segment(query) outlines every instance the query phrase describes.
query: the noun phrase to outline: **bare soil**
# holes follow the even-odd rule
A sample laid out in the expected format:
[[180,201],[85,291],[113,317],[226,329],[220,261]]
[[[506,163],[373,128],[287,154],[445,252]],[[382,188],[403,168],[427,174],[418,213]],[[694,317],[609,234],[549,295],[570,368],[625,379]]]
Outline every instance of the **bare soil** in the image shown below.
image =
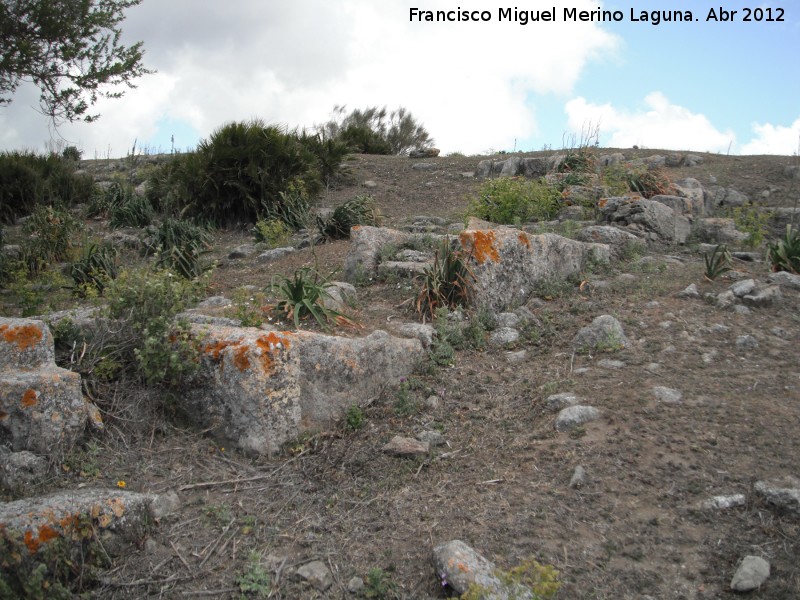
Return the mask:
[[[448,598],[430,561],[434,545],[459,538],[507,570],[531,556],[561,572],[560,599],[711,599],[732,597],[728,585],[739,561],[746,555],[764,556],[772,565],[772,577],[750,598],[791,600],[800,597],[800,518],[765,505],[753,492],[754,482],[800,475],[800,293],[785,292],[782,304],[743,315],[720,309],[703,300],[676,297],[689,283],[696,283],[702,293],[725,291],[731,280],[704,281],[702,255],[689,245],[650,249],[654,262],[615,262],[606,270],[583,274],[588,284],[541,290],[542,303],[531,308],[541,322],[513,348],[459,350],[453,366],[424,370],[410,382],[410,402],[404,400],[394,381],[376,398],[352,398],[364,411],[365,423],[354,431],[344,421],[327,431],[297,439],[280,457],[252,459],[220,446],[179,419],[127,423],[109,416],[108,433],[89,437],[71,460],[95,469],[72,468],[51,485],[112,487],[122,479],[130,491],[179,493],[181,510],[157,524],[140,549],[114,561],[90,596],[100,598],[256,598],[241,591],[241,575],[254,572],[250,560],[260,560],[269,570],[268,598],[359,598],[347,590],[349,580],[380,568],[387,592],[365,597]],[[330,191],[322,203],[333,206],[358,193],[372,193],[391,227],[419,214],[461,220],[478,183],[467,176],[483,157],[443,157],[424,161],[374,156],[355,158],[350,182]],[[733,157],[705,154],[702,166],[666,170],[673,181],[689,176],[735,188],[758,200],[766,189],[772,206],[791,206],[800,192],[782,173],[790,157]],[[220,260],[207,293],[229,295],[242,285],[267,286],[273,276],[310,264],[325,272],[342,267],[348,241],[302,250],[270,265],[224,259],[230,249],[251,240],[246,230],[217,233],[215,254]],[[380,281],[359,288],[359,301],[351,316],[364,327],[336,332],[360,336],[393,320],[415,320],[408,301],[417,293],[413,281]],[[633,344],[628,350],[594,355],[575,353],[570,343],[578,329],[604,313],[619,318]],[[569,391],[602,410],[602,418],[570,433],[556,433],[546,397]],[[441,431],[447,443],[423,459],[402,459],[385,454],[381,448],[395,435],[413,436],[425,430]],[[333,573],[335,584],[324,594],[291,576],[296,566],[321,559]],[[701,510],[699,504],[715,495],[745,493],[747,505],[726,510]],[[678,389],[684,396],[680,404],[659,403],[651,392],[654,385]],[[763,282],[770,270],[764,262],[736,265]],[[567,485],[577,465],[585,467],[588,481],[576,490]],[[735,340],[749,334],[760,342],[755,350],[737,350]],[[511,364],[507,352],[526,349],[527,359]],[[435,162],[435,171],[412,170],[414,162]],[[623,150],[629,159],[657,153],[651,150]],[[599,364],[605,358],[624,362],[620,369]],[[425,403],[430,395],[439,399],[436,408]]]

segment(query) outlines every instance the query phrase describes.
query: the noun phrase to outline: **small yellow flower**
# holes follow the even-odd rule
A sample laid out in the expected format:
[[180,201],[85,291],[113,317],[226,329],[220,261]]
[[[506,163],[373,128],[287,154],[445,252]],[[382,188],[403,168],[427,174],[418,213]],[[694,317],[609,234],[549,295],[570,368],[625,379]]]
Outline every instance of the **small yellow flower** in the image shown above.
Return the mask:
[[121,480],[117,481],[117,487],[121,489],[122,489],[126,487],[126,483],[124,480]]

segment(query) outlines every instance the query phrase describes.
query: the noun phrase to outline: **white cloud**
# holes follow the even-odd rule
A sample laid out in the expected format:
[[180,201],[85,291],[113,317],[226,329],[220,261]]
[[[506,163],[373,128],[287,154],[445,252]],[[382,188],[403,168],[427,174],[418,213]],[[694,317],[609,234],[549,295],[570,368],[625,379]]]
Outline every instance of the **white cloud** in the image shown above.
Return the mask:
[[[162,120],[187,121],[204,137],[224,122],[259,116],[269,122],[308,126],[327,120],[334,104],[346,104],[352,108],[372,105],[405,106],[425,125],[443,151],[455,150],[470,153],[511,146],[514,139],[534,136],[538,127],[527,101],[531,94],[569,94],[589,61],[615,53],[620,39],[591,23],[496,23],[498,5],[479,8],[493,11],[492,23],[409,23],[409,8],[416,4],[401,0],[367,0],[271,2],[248,0],[224,3],[172,0],[168,3],[146,2],[131,9],[122,26],[127,43],[144,40],[146,65],[160,72],[143,79],[121,99],[103,102],[97,107],[103,116],[97,123],[65,125],[60,132],[89,156],[96,152],[123,155],[135,139],[146,143]],[[46,119],[31,111],[18,95],[11,107],[0,110],[0,132],[1,147],[38,146],[47,138]],[[586,9],[597,8],[594,0],[554,0],[558,12],[564,6]],[[450,0],[429,0],[424,9],[456,9]]]
[[753,130],[758,136],[742,146],[741,154],[767,154],[790,155],[800,152],[800,117],[787,127],[770,124],[753,124]]
[[653,92],[644,99],[645,108],[634,111],[619,109],[609,104],[595,105],[580,97],[570,100],[565,107],[570,129],[579,132],[590,123],[600,128],[601,144],[610,147],[630,147],[634,145],[663,149],[726,152],[735,144],[734,132],[718,130],[707,117],[670,102],[662,92]]

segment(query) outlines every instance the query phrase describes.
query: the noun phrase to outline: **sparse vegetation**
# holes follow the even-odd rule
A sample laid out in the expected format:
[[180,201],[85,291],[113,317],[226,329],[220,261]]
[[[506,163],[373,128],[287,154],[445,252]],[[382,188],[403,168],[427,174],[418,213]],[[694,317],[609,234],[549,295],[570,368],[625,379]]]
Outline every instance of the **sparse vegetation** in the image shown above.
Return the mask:
[[412,149],[423,149],[431,146],[434,142],[426,130],[407,109],[401,107],[390,112],[386,108],[370,107],[363,109],[355,109],[346,115],[346,106],[334,106],[334,118],[318,128],[322,137],[327,140],[336,140],[345,144],[354,152],[366,154],[403,154]]
[[98,295],[102,296],[103,292],[109,281],[116,278],[118,271],[117,264],[118,252],[111,246],[92,243],[84,248],[82,257],[70,266],[70,275],[74,284],[74,293],[83,297]]
[[772,267],[773,271],[786,271],[796,274],[800,274],[800,232],[788,223],[784,237],[769,244],[767,257]]
[[51,205],[37,205],[23,229],[27,236],[22,245],[23,258],[31,274],[38,274],[54,263],[66,261],[73,257],[78,248],[76,239],[83,228],[82,224],[71,215],[67,210]]
[[167,218],[157,228],[148,230],[151,240],[149,250],[155,253],[157,265],[162,268],[171,269],[187,279],[192,279],[200,276],[209,268],[201,263],[201,256],[210,249],[210,235],[208,230],[189,222],[171,218]]
[[282,247],[287,245],[291,236],[291,231],[283,219],[271,218],[269,219],[259,219],[252,230],[256,242],[263,243],[272,248]]
[[716,245],[711,254],[705,253],[704,256],[705,269],[704,276],[709,281],[713,281],[723,274],[732,270],[731,263],[731,255],[725,245]]
[[327,219],[317,218],[317,228],[323,236],[332,240],[350,238],[350,228],[357,225],[366,225],[377,226],[380,222],[380,216],[375,206],[374,198],[368,195],[359,195],[336,208]]
[[433,264],[425,270],[423,279],[422,288],[417,297],[415,306],[418,313],[424,319],[432,319],[437,309],[444,307],[450,309],[466,305],[470,298],[473,291],[474,274],[469,264],[471,257],[460,250],[454,249],[449,239],[445,238],[441,243],[436,253]]
[[282,316],[294,322],[295,327],[299,329],[301,320],[312,317],[323,330],[330,330],[331,324],[346,323],[350,321],[334,309],[327,308],[324,304],[324,300],[331,297],[325,287],[328,280],[320,276],[316,270],[309,268],[302,268],[295,271],[293,277],[283,277],[272,285],[273,290],[280,298],[276,308]]

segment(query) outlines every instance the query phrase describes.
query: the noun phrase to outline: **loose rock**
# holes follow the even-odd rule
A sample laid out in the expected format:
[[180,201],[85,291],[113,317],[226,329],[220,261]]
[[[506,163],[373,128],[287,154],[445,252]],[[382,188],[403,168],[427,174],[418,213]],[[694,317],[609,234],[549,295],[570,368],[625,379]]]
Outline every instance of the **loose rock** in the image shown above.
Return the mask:
[[555,429],[558,431],[565,431],[570,430],[592,421],[598,420],[601,416],[601,411],[594,407],[579,405],[574,405],[561,410],[555,420]]
[[761,587],[770,576],[770,565],[767,561],[760,557],[752,556],[745,556],[742,561],[731,581],[731,589],[736,592],[747,592],[755,590]]

